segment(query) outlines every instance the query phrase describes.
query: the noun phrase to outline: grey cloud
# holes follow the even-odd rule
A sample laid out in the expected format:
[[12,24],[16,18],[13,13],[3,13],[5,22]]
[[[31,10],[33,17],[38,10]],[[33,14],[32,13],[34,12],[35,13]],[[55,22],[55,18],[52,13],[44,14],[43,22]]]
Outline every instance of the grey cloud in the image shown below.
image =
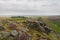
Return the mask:
[[[60,1],[59,0],[51,0],[49,1],[49,0],[39,0],[43,2],[44,1],[44,2],[47,1],[46,4],[44,4],[42,3],[40,4],[38,3],[38,5],[37,4],[36,5],[34,4],[33,7],[31,6],[33,3],[30,4],[29,3],[27,4],[27,3],[25,4],[25,3],[19,4],[17,1],[16,3],[11,3],[9,2],[9,3],[7,1],[10,1],[10,0],[0,0],[0,1],[5,1],[4,3],[0,3],[0,13],[2,13],[2,14],[0,14],[0,15],[14,15],[17,14],[17,15],[60,15],[60,4],[59,4]],[[36,7],[34,8],[34,5],[35,5]],[[18,0],[18,1],[21,1],[21,0]],[[8,13],[10,13],[8,14]],[[14,14],[14,13],[16,13]],[[12,1],[12,0],[11,0]],[[36,0],[35,1],[36,1]],[[38,1],[37,1],[38,2]],[[29,5],[30,5],[30,6]],[[40,6],[39,6],[40,5]]]

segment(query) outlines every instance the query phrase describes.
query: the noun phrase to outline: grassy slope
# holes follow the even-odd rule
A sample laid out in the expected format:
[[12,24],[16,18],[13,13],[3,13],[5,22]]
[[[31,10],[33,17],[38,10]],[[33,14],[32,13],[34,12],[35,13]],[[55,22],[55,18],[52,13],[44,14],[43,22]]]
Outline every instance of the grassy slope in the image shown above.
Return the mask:
[[[47,17],[42,17],[43,21],[48,25],[55,31],[60,34],[60,23],[59,23],[55,21],[48,20]],[[57,36],[53,33],[48,36],[53,40],[57,40],[57,37],[54,36]]]
[[43,17],[43,21],[47,23],[46,24],[51,26],[53,30],[54,30],[58,33],[60,34],[60,22],[56,21],[48,20],[47,17]]
[[52,21],[50,21],[50,23],[52,27],[56,32],[60,34],[60,22]]

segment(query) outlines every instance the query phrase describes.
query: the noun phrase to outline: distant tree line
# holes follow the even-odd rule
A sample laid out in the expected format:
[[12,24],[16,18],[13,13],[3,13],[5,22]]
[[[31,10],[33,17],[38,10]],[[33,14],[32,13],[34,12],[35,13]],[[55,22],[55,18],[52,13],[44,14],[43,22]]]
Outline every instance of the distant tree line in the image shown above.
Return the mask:
[[10,18],[25,18],[27,17],[21,16],[13,16]]

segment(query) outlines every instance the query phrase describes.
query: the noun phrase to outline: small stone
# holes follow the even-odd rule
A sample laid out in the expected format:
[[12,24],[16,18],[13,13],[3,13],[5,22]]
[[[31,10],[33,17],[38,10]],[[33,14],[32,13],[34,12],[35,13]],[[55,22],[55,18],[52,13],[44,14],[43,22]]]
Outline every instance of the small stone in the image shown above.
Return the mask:
[[11,33],[14,37],[15,36],[19,33],[15,30],[12,30]]

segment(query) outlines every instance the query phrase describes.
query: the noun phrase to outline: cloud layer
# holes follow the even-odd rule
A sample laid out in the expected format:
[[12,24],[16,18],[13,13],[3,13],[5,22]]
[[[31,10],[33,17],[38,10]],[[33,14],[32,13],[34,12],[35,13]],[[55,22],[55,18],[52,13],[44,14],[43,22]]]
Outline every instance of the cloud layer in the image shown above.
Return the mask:
[[0,15],[60,15],[60,0],[0,0]]

